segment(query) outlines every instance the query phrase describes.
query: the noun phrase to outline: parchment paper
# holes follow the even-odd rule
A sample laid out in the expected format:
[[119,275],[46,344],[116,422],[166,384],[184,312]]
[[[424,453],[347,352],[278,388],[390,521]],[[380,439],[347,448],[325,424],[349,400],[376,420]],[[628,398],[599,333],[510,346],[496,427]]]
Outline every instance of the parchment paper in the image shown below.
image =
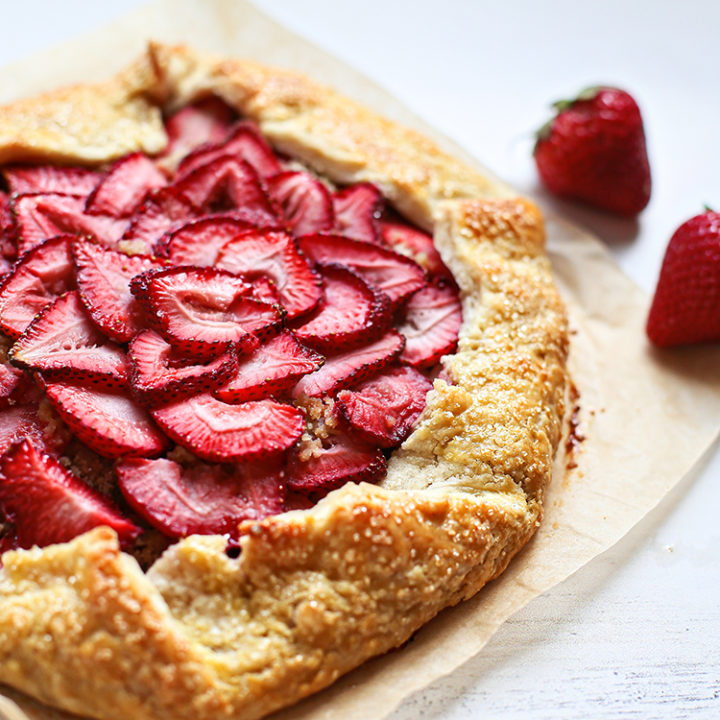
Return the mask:
[[[273,720],[378,719],[386,717],[404,698],[451,671],[478,652],[502,622],[536,596],[560,582],[617,541],[689,472],[714,440],[720,426],[720,348],[695,348],[659,354],[647,345],[643,328],[649,301],[620,271],[605,248],[588,233],[552,216],[548,220],[549,249],[557,281],[569,308],[572,330],[571,370],[580,392],[581,433],[587,438],[575,458],[578,467],[566,474],[561,466],[548,496],[544,521],[536,536],[499,579],[490,584],[473,599],[445,612],[419,631],[407,646],[370,662],[338,681],[333,687],[275,716]],[[160,0],[85,38],[6,68],[0,75],[0,103],[69,83],[104,79],[142,53],[148,39],[186,43],[207,51],[255,58],[266,63],[304,71],[381,112],[434,138],[442,147],[478,167],[477,161],[424,123],[361,74],[274,23],[245,2],[234,0]],[[41,706],[7,689],[3,690],[34,719],[70,717]],[[0,697],[0,719],[4,708]]]

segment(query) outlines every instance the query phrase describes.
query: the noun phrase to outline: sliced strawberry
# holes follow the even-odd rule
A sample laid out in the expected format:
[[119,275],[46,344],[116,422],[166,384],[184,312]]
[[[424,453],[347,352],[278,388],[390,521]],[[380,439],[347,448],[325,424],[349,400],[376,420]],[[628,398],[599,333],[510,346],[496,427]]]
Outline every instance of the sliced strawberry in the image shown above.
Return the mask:
[[321,367],[324,361],[322,356],[299,343],[291,332],[285,331],[261,346],[245,359],[242,359],[232,379],[213,393],[216,397],[226,402],[235,403],[264,398],[277,393],[281,393],[293,387],[302,376],[315,371]]
[[319,448],[312,453],[297,447],[291,451],[288,467],[287,485],[289,489],[317,498],[348,482],[373,482],[381,478],[386,473],[386,460],[381,450],[341,435],[336,435],[328,442],[328,446]]
[[273,280],[265,276],[261,275],[251,279],[252,290],[253,296],[259,301],[270,304],[280,304],[280,295],[278,289]]
[[253,167],[260,177],[264,178],[279,173],[281,169],[280,164],[269,145],[257,128],[255,124],[246,121],[237,124],[235,128],[222,143],[210,144],[198,148],[183,159],[178,168],[178,176],[184,176],[198,168],[225,156],[229,156],[246,162]]
[[222,402],[209,394],[201,394],[152,411],[155,420],[170,438],[203,459],[214,461],[233,461],[264,457],[284,452],[298,440],[304,430],[304,417],[302,412],[293,406],[279,403],[269,399],[234,405]]
[[173,186],[174,190],[201,213],[221,212],[238,208],[242,208],[256,213],[260,225],[277,225],[277,216],[274,207],[262,186],[256,171],[247,163],[228,156],[222,156],[196,169],[184,176]]
[[411,258],[428,272],[429,277],[440,277],[452,280],[452,274],[442,260],[435,246],[431,236],[404,223],[384,221],[380,223],[381,236],[384,242],[392,249]]
[[47,165],[13,165],[4,167],[2,172],[8,184],[11,194],[46,193],[57,193],[75,195],[86,195],[91,192],[101,179],[103,174],[93,170],[77,167],[67,167]]
[[326,357],[326,362],[319,370],[302,378],[292,391],[292,396],[296,399],[303,395],[314,397],[331,394],[338,389],[355,384],[373,375],[395,359],[402,351],[405,341],[403,337],[392,330],[373,343],[351,351]]
[[375,186],[369,183],[359,183],[348,187],[341,191],[334,194],[333,203],[335,218],[335,229],[338,234],[354,239],[372,243],[378,243],[380,238],[378,223],[383,207],[383,196]]
[[294,236],[331,230],[335,224],[335,220],[332,197],[326,187],[316,178],[309,173],[298,171],[284,171],[265,180],[271,197],[283,210],[284,216]]
[[432,389],[432,383],[418,371],[410,367],[387,369],[381,374],[363,383],[352,390],[344,390],[339,393],[336,400],[336,407],[358,436],[368,442],[383,448],[389,448],[399,444],[406,439],[425,406],[427,392]]
[[147,283],[141,300],[168,341],[180,352],[193,357],[210,357],[226,350],[232,345],[247,347],[257,337],[265,337],[282,323],[282,315],[279,308],[257,301],[249,295],[253,287],[239,277],[223,270],[180,266],[153,273]]
[[194,364],[178,355],[171,346],[158,334],[149,329],[139,333],[130,343],[128,355],[131,365],[130,382],[135,395],[145,404],[154,405],[187,397],[191,395],[212,390],[225,384],[237,371],[238,361],[235,353],[225,353],[206,364]]
[[87,316],[77,291],[72,291],[61,296],[41,312],[11,348],[10,357],[13,363],[26,369],[42,371],[48,378],[85,380],[110,387],[123,387],[127,381],[127,362],[122,349],[108,341],[95,327]]
[[0,458],[0,507],[7,518],[14,524],[19,546],[27,549],[36,545],[41,547],[67,541],[98,526],[108,526],[116,532],[122,545],[129,546],[141,531],[131,521],[124,517],[104,498],[63,467],[60,462],[37,448],[27,439],[13,447]]
[[93,216],[84,214],[85,196],[66,195],[55,193],[22,194],[12,198],[10,202],[15,219],[18,250],[20,255],[49,238],[62,233],[69,233],[94,236],[100,243],[113,248],[127,227],[127,221],[104,216]]
[[28,376],[23,371],[4,363],[0,363],[0,408],[5,408],[15,403],[23,389],[28,385]]
[[130,281],[139,274],[160,267],[160,262],[147,256],[139,255],[129,256],[124,253],[106,249],[98,245],[87,241],[78,240],[72,244],[72,256],[76,271],[78,292],[91,319],[103,333],[120,343],[127,343],[145,324],[139,304],[130,291]]
[[253,227],[252,223],[237,218],[213,216],[194,220],[164,235],[157,244],[155,250],[157,254],[167,258],[175,265],[193,265],[198,267],[211,266],[215,264],[219,252],[223,245],[236,237],[241,233]]
[[337,235],[328,235],[316,234],[299,238],[298,243],[303,253],[312,260],[319,263],[340,263],[355,271],[371,285],[388,296],[394,309],[425,284],[425,272],[420,266],[408,257],[371,243],[354,240]]
[[280,301],[287,312],[288,319],[292,319],[312,310],[318,303],[322,295],[321,281],[305,258],[300,254],[292,237],[285,232],[269,230],[248,231],[225,245],[218,255],[216,266],[251,280],[258,276],[265,276],[274,282],[278,290]]
[[234,112],[228,105],[218,98],[210,97],[194,103],[183,108],[166,119],[165,128],[170,142],[162,155],[176,159],[182,158],[195,148],[206,143],[219,143],[225,138],[230,130],[234,117]]
[[457,346],[459,329],[462,323],[462,310],[457,291],[454,287],[443,283],[435,283],[428,285],[413,296],[407,304],[403,322],[397,329],[406,337],[406,344],[400,358],[403,362],[416,367],[429,367],[437,363],[443,355],[454,352]]
[[197,215],[196,211],[188,201],[181,197],[171,188],[162,188],[150,193],[134,216],[122,238],[123,243],[132,244],[142,253],[150,253],[152,249],[164,234],[182,226]]
[[199,462],[185,467],[166,459],[149,460],[143,459],[129,459],[116,466],[120,488],[129,504],[152,525],[170,538],[179,538],[194,534],[226,534],[237,538],[239,522],[246,520],[257,520],[284,511],[285,488],[280,473],[267,472],[260,462],[237,465],[212,465]]
[[342,265],[333,264],[319,266],[324,285],[324,297],[318,309],[311,315],[309,320],[294,330],[298,338],[304,343],[323,352],[346,350],[361,346],[378,338],[390,325],[390,303],[386,296],[370,287],[360,276]]
[[163,187],[167,184],[166,178],[151,159],[142,153],[138,152],[126,156],[118,160],[93,190],[86,201],[85,212],[92,215],[107,215],[117,218],[129,217],[138,208],[149,191]]
[[77,236],[71,235],[60,235],[45,241],[28,251],[15,266],[11,274],[4,278],[0,287],[0,330],[12,338],[18,338],[25,330],[35,316],[60,295],[75,287],[72,259],[70,253],[70,242]]
[[[17,250],[14,238],[15,230],[13,216],[10,207],[9,196],[0,190],[0,261],[3,266],[10,266],[13,261],[17,259]],[[7,267],[8,271],[11,268]]]
[[46,383],[45,388],[46,395],[65,422],[79,439],[100,455],[111,458],[128,456],[145,457],[157,456],[167,449],[169,442],[155,426],[145,410],[122,394],[116,391],[104,391],[63,383]]
[[55,426],[52,418],[47,418],[49,422],[39,419],[39,405],[36,401],[26,403],[22,397],[23,404],[14,406],[4,409],[0,413],[0,453],[4,452],[14,443],[25,438],[30,438],[40,447],[46,446],[61,453],[71,438],[66,428]]

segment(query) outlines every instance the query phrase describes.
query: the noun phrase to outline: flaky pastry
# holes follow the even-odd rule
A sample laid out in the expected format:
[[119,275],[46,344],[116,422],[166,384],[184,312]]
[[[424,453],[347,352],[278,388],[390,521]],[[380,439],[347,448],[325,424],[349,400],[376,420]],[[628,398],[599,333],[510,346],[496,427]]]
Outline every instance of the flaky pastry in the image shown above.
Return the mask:
[[537,529],[561,433],[566,390],[567,323],[544,250],[544,224],[536,207],[439,150],[426,138],[381,117],[305,77],[245,61],[199,55],[186,48],[152,45],[145,57],[108,83],[67,88],[0,109],[0,162],[39,161],[101,164],[135,150],[156,154],[167,145],[161,113],[212,93],[258,124],[273,146],[338,184],[370,180],[399,212],[429,232],[460,288],[464,318],[456,353],[446,357],[415,431],[390,458],[386,477],[377,484],[346,484],[308,510],[288,512],[242,525],[239,558],[228,557],[222,536],[190,536],[171,546],[145,574],[133,557],[121,551],[114,531],[102,526],[63,544],[4,554],[0,576],[0,681],[55,707],[104,720],[258,718],[321,689],[371,657],[400,645],[442,609],[470,597],[501,572]]

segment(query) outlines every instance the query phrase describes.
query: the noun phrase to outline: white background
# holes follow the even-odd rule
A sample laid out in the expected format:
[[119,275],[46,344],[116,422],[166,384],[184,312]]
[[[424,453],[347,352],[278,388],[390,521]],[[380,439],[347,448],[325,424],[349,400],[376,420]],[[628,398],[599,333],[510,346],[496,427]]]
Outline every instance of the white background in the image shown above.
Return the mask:
[[[623,268],[648,294],[652,292],[667,241],[676,227],[706,204],[720,207],[720,2],[632,1],[628,0],[521,2],[334,0],[256,0],[257,5],[293,29],[361,70],[523,192],[597,233],[608,245]],[[620,543],[508,621],[478,657],[410,699],[392,716],[393,720],[496,718],[720,718],[720,453],[713,449],[692,474]],[[596,83],[619,85],[634,93],[644,114],[653,179],[653,200],[637,222],[613,219],[548,197],[538,186],[531,157],[534,130],[545,121],[549,103]],[[1,1],[0,65],[95,28],[139,5],[140,1]]]

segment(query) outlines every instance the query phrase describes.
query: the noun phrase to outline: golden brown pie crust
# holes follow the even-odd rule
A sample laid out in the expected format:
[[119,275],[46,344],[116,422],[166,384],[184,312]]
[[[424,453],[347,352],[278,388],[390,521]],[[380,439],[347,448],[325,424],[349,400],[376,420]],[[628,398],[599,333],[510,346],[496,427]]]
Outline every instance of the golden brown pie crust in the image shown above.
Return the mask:
[[273,145],[338,183],[372,180],[403,215],[434,233],[436,244],[460,285],[464,316],[458,351],[443,362],[452,384],[437,379],[418,427],[389,461],[387,478],[378,485],[348,485],[332,493],[311,510],[291,512],[244,525],[240,558],[227,557],[224,538],[193,536],[173,545],[145,575],[132,557],[120,552],[114,532],[101,527],[63,545],[4,554],[0,579],[0,680],[53,706],[107,720],[216,720],[223,717],[257,718],[319,690],[366,659],[397,646],[442,609],[472,595],[502,571],[537,528],[562,428],[566,391],[567,321],[544,251],[544,228],[537,208],[439,150],[428,139],[383,118],[303,76],[244,61],[198,55],[187,48],[151,45],[146,56],[109,83],[65,89],[0,109],[0,162],[31,160],[100,163],[137,149],[157,153],[166,143],[160,112],[212,92],[258,123]]

